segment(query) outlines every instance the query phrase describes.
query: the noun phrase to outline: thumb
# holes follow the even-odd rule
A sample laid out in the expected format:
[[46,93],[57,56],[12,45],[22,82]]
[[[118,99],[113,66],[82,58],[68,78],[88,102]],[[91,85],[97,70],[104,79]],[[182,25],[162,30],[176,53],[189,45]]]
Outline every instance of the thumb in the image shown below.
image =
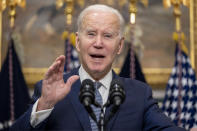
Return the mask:
[[66,83],[67,88],[68,87],[71,87],[74,82],[79,79],[79,76],[78,75],[74,75],[70,77],[69,78]]

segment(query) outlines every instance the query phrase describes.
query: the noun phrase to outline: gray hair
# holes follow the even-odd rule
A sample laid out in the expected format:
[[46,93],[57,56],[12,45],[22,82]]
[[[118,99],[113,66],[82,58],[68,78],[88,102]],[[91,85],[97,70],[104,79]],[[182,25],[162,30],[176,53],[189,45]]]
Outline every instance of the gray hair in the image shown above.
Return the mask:
[[82,21],[85,15],[90,11],[100,11],[111,12],[115,14],[117,17],[118,15],[119,20],[120,28],[119,34],[120,33],[119,35],[122,37],[123,36],[124,28],[124,20],[122,16],[119,12],[119,11],[113,8],[106,5],[98,4],[93,5],[89,6],[82,11],[79,16],[77,20],[78,32],[80,32],[82,27]]

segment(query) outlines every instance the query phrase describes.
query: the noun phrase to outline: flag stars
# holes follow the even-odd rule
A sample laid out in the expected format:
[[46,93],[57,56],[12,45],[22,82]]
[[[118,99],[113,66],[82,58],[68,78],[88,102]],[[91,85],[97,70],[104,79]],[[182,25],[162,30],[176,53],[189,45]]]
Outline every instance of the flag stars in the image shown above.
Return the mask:
[[164,112],[165,115],[168,116],[169,116],[168,112]]
[[173,96],[176,97],[178,96],[178,90],[176,90],[173,92]]
[[72,69],[73,67],[73,63],[71,63],[73,62],[69,63],[69,68]]
[[188,94],[189,98],[192,98],[193,96],[193,95],[192,91],[189,91]]
[[175,80],[175,84],[178,88],[179,80],[177,77]]
[[[176,75],[178,75],[180,71],[180,70],[177,66],[176,68]],[[181,72],[182,72],[182,71],[181,70]]]
[[181,61],[181,55],[180,57],[177,53],[177,60],[178,62]]
[[184,117],[184,113],[181,113],[180,118],[181,119],[185,118]]
[[196,86],[197,86],[197,82],[196,79],[194,83],[195,85]]
[[72,53],[73,57],[78,58],[78,54],[76,50],[75,49]]
[[[197,83],[195,75],[195,71],[192,69],[189,58],[188,59],[187,55],[182,53],[181,55],[177,54],[176,55],[176,60],[175,65],[172,70],[171,76],[168,81],[166,95],[164,99],[165,99],[163,106],[164,111],[168,113],[172,120],[174,120],[175,124],[178,124],[176,120],[177,120],[177,115],[180,115],[180,119],[181,121],[180,125],[184,128],[188,130],[189,128],[194,126],[197,122]],[[181,115],[177,111],[179,107],[178,103],[179,97],[180,94],[182,97],[182,101],[180,101],[180,105]],[[180,68],[179,69],[178,62],[181,62],[182,67]],[[181,83],[181,87],[179,86],[180,81]],[[181,91],[179,94],[180,87]],[[181,73],[181,76],[178,74]]]
[[186,125],[185,128],[188,129],[189,129],[189,125]]
[[186,107],[187,105],[187,109],[190,109],[192,106],[192,102],[188,101]]
[[187,84],[187,80],[184,76],[184,78],[182,78],[182,86],[185,86]]
[[182,100],[180,104],[181,108],[182,110],[184,106],[184,102]]
[[197,114],[195,114],[194,117],[195,120],[197,120]]
[[190,63],[190,59],[188,57],[187,59],[187,63]]
[[193,75],[194,73],[193,69],[191,68],[189,68],[188,73],[189,71],[189,75]]
[[167,92],[168,97],[169,96],[171,96],[171,92],[173,91],[169,90]]
[[185,96],[185,90],[182,90],[181,93],[182,96]]
[[175,112],[174,114],[173,112],[170,116],[172,120],[174,120],[176,116]]
[[172,104],[172,108],[175,109],[177,108],[177,102],[175,100]]
[[190,113],[186,113],[185,118],[186,120],[190,120],[189,119],[191,115]]
[[173,76],[176,72],[176,68],[174,67],[173,67],[172,72]]
[[78,67],[80,65],[78,61],[75,61],[74,64],[75,67]]
[[182,57],[182,63],[185,64],[186,62],[186,61],[185,57]]
[[183,75],[186,75],[186,69],[184,67],[182,70]]
[[172,78],[171,77],[168,83],[171,87],[174,83],[174,79]]
[[188,83],[189,87],[192,87],[193,84],[192,79],[188,79]]
[[170,104],[170,101],[166,101],[165,106],[167,108],[169,108]]

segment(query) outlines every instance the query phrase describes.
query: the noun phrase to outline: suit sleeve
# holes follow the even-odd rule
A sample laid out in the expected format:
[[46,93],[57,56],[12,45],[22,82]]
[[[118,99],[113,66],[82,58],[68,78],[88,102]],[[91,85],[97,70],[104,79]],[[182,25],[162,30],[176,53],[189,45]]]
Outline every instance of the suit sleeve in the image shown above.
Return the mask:
[[27,130],[25,131],[32,130],[40,130],[44,129],[47,120],[46,120],[39,124],[34,128],[31,126],[30,121],[31,114],[33,106],[33,105],[41,95],[41,93],[42,81],[38,82],[35,86],[34,94],[33,94],[31,103],[28,110],[20,117],[17,119],[10,129],[12,131]]
[[177,127],[174,125],[170,118],[167,117],[158,106],[157,102],[152,98],[152,91],[150,87],[146,87],[145,98],[144,103],[145,101],[144,122],[144,131],[161,131],[185,131],[184,129]]

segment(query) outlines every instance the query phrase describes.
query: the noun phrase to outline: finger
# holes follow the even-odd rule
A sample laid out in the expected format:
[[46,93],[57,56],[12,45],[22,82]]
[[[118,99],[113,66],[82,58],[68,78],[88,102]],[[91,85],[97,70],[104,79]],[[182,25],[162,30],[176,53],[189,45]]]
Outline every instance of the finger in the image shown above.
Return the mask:
[[64,61],[65,60],[65,56],[63,55],[59,55],[61,56],[57,57],[55,61]]
[[74,82],[79,79],[79,76],[78,75],[74,75],[70,77],[69,78],[66,83],[67,88],[68,87],[71,87]]
[[61,63],[59,69],[60,72],[63,72],[64,71],[65,61],[65,56],[64,56],[62,57],[61,58]]
[[66,83],[63,89],[64,91],[64,93],[65,95],[69,93],[72,85],[75,81],[79,79],[79,76],[78,75],[74,75],[70,77],[69,78]]
[[65,61],[65,56],[64,55],[60,55],[60,56],[56,58],[56,59],[53,63],[49,68],[46,74],[46,76],[50,77],[53,73],[59,71],[59,67],[58,66],[63,62],[61,61]]
[[45,75],[45,79],[47,79],[53,75],[54,73],[58,71],[60,63],[62,62],[60,61],[55,61],[49,68]]
[[56,57],[56,61],[61,61],[61,63],[60,63],[58,72],[63,73],[64,69],[65,61],[65,56],[64,55],[60,55],[57,59]]

